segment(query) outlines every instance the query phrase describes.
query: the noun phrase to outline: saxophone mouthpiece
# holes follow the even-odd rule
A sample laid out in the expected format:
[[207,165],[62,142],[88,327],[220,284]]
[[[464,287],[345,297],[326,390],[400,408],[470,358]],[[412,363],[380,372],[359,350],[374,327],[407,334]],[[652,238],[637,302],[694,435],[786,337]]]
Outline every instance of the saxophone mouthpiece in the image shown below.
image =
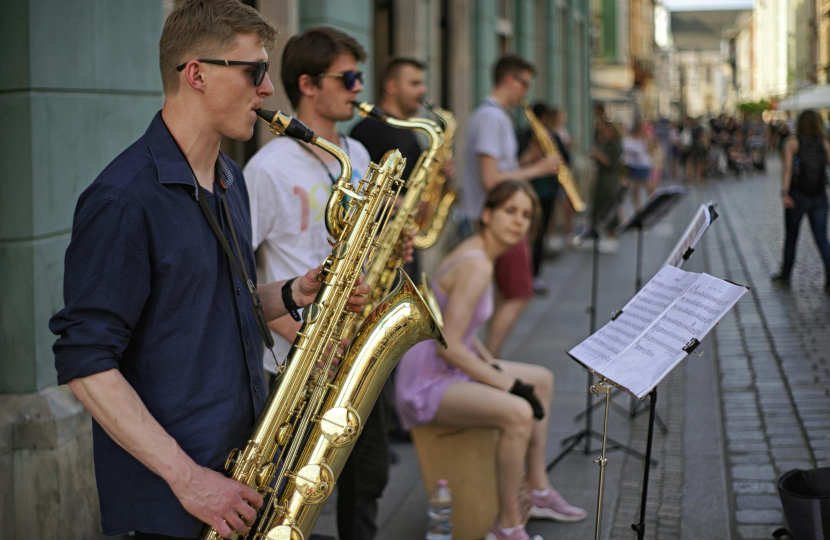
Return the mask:
[[388,114],[384,111],[375,105],[371,104],[367,102],[362,102],[354,101],[353,104],[358,110],[358,112],[363,118],[373,117],[380,120],[384,120],[387,118]]
[[421,103],[424,107],[431,110],[434,106],[434,102],[432,100],[424,98]]
[[269,124],[272,133],[276,135],[285,135],[312,144],[316,142],[317,137],[314,131],[308,128],[300,121],[279,111],[274,112],[268,110],[260,109],[255,112],[260,118]]

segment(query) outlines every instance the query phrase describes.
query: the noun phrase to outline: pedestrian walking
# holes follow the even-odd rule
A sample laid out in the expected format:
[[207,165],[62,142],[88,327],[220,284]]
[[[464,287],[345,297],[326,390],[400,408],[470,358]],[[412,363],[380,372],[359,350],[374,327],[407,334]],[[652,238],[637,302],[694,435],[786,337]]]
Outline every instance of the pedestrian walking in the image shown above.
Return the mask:
[[649,193],[653,190],[649,182],[651,177],[652,161],[649,145],[649,139],[644,128],[644,124],[638,120],[634,125],[629,135],[625,136],[622,141],[623,161],[626,167],[628,177],[632,185],[632,196],[635,209],[639,208],[641,203],[640,188],[644,185]]
[[[592,211],[592,223],[596,222],[602,212],[606,208],[613,198],[620,181],[620,159],[622,152],[619,133],[616,127],[611,122],[604,122],[598,130],[598,144],[596,148],[592,149],[591,154],[597,165],[597,180],[594,187]],[[603,251],[610,252],[617,251],[616,238],[612,236],[601,240],[600,247]],[[613,220],[609,225],[610,232],[615,228],[618,220]],[[606,231],[597,231],[602,235]]]
[[785,222],[786,232],[783,264],[780,273],[771,278],[774,283],[788,286],[795,259],[795,252],[799,228],[802,217],[807,214],[815,241],[823,260],[825,271],[824,293],[830,294],[830,246],[827,235],[828,216],[827,175],[826,167],[830,162],[830,147],[819,116],[814,110],[805,110],[798,118],[795,136],[790,136],[784,147],[784,163],[781,195],[785,210]]

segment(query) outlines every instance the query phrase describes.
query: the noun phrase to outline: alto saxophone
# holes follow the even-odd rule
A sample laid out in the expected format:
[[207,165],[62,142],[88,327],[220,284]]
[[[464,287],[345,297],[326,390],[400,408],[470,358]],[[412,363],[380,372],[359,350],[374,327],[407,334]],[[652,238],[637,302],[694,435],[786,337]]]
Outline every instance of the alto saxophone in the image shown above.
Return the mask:
[[562,158],[556,145],[547,129],[538,118],[532,110],[526,100],[522,100],[521,105],[526,115],[531,128],[538,141],[545,156],[553,156],[558,157],[561,162],[559,170],[557,174],[559,183],[563,188],[575,211],[580,213],[586,209],[586,204],[580,195],[570,170]]
[[[394,127],[422,132],[428,137],[428,148],[420,155],[407,183],[407,192],[392,221],[383,228],[379,240],[378,253],[366,267],[366,281],[372,288],[367,305],[360,317],[355,320],[353,328],[358,328],[361,319],[365,319],[371,310],[391,289],[396,280],[396,269],[403,265],[402,231],[414,228],[414,220],[417,213],[422,191],[430,183],[430,177],[436,173],[436,161],[444,141],[442,129],[433,121],[423,118],[412,118],[401,120],[391,117],[377,107],[365,102],[359,103],[355,102],[360,115],[364,117],[373,116]],[[440,319],[440,311],[436,311],[437,303],[431,298],[426,298],[433,310],[433,315]],[[422,294],[428,289],[422,289]]]
[[[443,334],[411,280],[403,274],[400,284],[371,314],[344,355],[336,354],[343,331],[355,316],[346,306],[364,263],[377,255],[376,231],[389,217],[405,162],[398,151],[389,151],[379,165],[372,164],[356,188],[351,185],[352,167],[346,154],[287,115],[260,110],[257,114],[270,124],[273,133],[290,135],[326,150],[340,162],[341,174],[333,188],[326,214],[326,227],[337,239],[317,278],[322,284],[313,302],[303,309],[303,324],[279,374],[278,384],[269,394],[245,449],[232,451],[225,465],[230,477],[262,493],[265,503],[256,522],[244,537],[253,540],[303,540],[309,536],[325,499],[329,496],[383,384],[397,361],[412,345],[427,339],[436,339],[446,348]],[[200,537],[204,540],[219,540],[217,530],[207,526]],[[327,374],[336,355],[340,360],[334,379],[329,380]]]
[[453,140],[458,124],[456,118],[450,111],[434,105],[432,101],[425,101],[423,105],[434,113],[441,121],[443,125],[444,142],[436,162],[435,171],[429,183],[424,189],[420,198],[426,208],[423,212],[418,214],[415,221],[416,233],[413,239],[415,249],[426,249],[434,245],[438,239],[452,207],[458,198],[458,193],[446,184],[447,178],[440,168],[445,161],[452,158],[453,152]]

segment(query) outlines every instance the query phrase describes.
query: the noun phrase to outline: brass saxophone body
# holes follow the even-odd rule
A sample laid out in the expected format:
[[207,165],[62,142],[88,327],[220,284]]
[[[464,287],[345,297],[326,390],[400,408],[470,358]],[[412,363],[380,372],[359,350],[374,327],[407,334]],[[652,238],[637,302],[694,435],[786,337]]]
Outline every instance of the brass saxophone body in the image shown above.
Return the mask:
[[570,170],[560,154],[559,150],[547,129],[535,114],[526,100],[522,100],[521,105],[525,113],[531,128],[539,143],[545,156],[554,156],[558,157],[561,163],[558,173],[558,179],[573,207],[576,212],[581,212],[586,209],[586,205],[580,194]]
[[406,120],[400,120],[389,116],[373,105],[364,102],[356,104],[359,114],[364,117],[373,116],[394,127],[418,131],[425,134],[428,139],[428,147],[420,156],[406,184],[407,192],[393,219],[382,229],[378,242],[378,252],[366,268],[365,272],[366,276],[365,280],[372,288],[366,308],[362,314],[355,320],[353,328],[358,328],[361,321],[367,318],[369,313],[390,291],[396,279],[396,268],[403,266],[402,231],[414,229],[414,222],[424,188],[431,182],[431,176],[437,172],[437,159],[444,141],[442,129],[433,121],[423,118],[410,118]]
[[436,161],[435,171],[429,183],[424,189],[421,196],[421,200],[426,208],[423,212],[418,214],[415,221],[416,233],[413,239],[415,249],[426,249],[434,245],[438,239],[452,207],[458,198],[458,193],[446,184],[447,180],[446,176],[441,170],[444,162],[453,157],[453,141],[458,125],[456,118],[451,112],[435,105],[430,101],[426,101],[423,105],[440,119],[443,125],[444,141]]
[[[388,219],[405,161],[397,151],[388,152],[379,165],[372,164],[357,188],[351,185],[351,167],[348,157],[339,148],[318,137],[299,122],[279,112],[258,111],[259,116],[270,123],[272,132],[296,137],[331,152],[341,164],[341,175],[333,189],[326,215],[327,228],[337,240],[318,277],[321,287],[314,301],[303,310],[303,324],[281,369],[278,383],[270,393],[245,448],[231,453],[226,463],[229,476],[262,493],[265,503],[245,539],[302,540],[308,537],[324,500],[329,496],[387,376],[404,352],[417,342],[434,338],[447,347],[441,331],[421,296],[404,273],[400,286],[373,311],[346,354],[336,355],[342,332],[356,315],[347,308],[348,299],[365,262],[376,255],[378,228]],[[220,536],[214,528],[205,527],[201,539],[218,540]],[[341,359],[334,379],[329,382],[327,374],[336,356]]]

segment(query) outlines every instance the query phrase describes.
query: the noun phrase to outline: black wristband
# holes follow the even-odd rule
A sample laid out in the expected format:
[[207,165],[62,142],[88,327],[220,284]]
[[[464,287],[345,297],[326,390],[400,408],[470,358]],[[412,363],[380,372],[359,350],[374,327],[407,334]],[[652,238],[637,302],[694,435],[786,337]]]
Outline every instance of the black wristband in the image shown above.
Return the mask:
[[295,321],[300,321],[301,319],[299,312],[299,308],[293,298],[292,285],[296,278],[292,278],[284,284],[281,290],[284,305],[288,312]]

